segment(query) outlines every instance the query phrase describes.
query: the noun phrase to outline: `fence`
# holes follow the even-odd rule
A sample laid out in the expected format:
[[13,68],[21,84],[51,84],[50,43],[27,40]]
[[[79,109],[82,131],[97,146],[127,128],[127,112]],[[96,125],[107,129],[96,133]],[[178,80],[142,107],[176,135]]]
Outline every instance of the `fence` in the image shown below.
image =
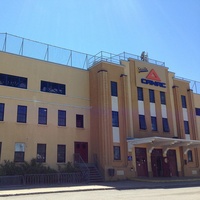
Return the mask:
[[27,175],[9,176],[0,176],[0,187],[4,186],[19,185],[17,186],[24,185],[33,185],[52,184],[72,184],[84,182],[87,182],[84,177],[84,173],[83,175],[82,172],[77,172],[75,173],[65,173],[47,174],[35,174]]

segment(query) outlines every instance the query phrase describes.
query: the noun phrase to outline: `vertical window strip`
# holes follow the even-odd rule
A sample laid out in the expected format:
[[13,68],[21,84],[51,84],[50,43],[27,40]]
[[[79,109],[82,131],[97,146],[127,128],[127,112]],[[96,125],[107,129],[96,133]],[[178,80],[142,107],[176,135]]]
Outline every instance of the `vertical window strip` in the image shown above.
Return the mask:
[[4,103],[0,103],[0,121],[4,121],[4,110],[5,104]]
[[164,133],[165,132],[169,132],[170,131],[169,127],[168,120],[167,118],[162,118],[163,128]]
[[182,108],[187,108],[186,97],[187,96],[181,95]]
[[155,103],[155,97],[154,90],[151,90],[150,88],[149,93],[149,99],[151,103]]
[[144,115],[139,115],[139,123],[140,129],[145,130],[147,129],[145,117]]
[[117,98],[118,95],[117,82],[111,81],[111,96],[116,96]]
[[115,127],[119,127],[119,119],[118,112],[116,111],[112,111],[112,126]]
[[139,87],[137,87],[138,100],[143,101],[144,100],[143,95],[143,88]]
[[160,98],[161,104],[167,105],[166,104],[166,99],[165,92],[160,92]]

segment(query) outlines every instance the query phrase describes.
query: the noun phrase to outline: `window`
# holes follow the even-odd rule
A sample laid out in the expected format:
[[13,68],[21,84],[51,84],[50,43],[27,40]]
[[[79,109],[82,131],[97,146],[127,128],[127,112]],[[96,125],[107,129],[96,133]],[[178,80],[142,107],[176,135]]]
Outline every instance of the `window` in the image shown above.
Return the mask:
[[17,114],[17,122],[24,123],[26,123],[27,113],[27,106],[24,106],[18,105]]
[[37,162],[46,162],[46,144],[37,144]]
[[58,110],[58,126],[66,126],[66,111],[64,110]]
[[14,158],[14,162],[24,162],[24,157],[25,147],[24,143],[15,143],[15,151]]
[[185,134],[190,134],[189,125],[188,121],[184,121],[184,126]]
[[183,108],[187,108],[186,101],[186,97],[182,95],[181,94],[182,107]]
[[111,96],[118,96],[117,86],[117,82],[115,82],[111,81]]
[[155,99],[154,90],[149,90],[149,98],[151,103],[155,103]]
[[166,101],[165,92],[160,92],[160,96],[161,104],[162,104],[166,105]]
[[4,121],[4,110],[5,104],[4,103],[0,103],[0,121]]
[[76,117],[76,127],[79,128],[83,128],[84,126],[84,120],[83,115],[81,115],[77,114]]
[[146,130],[147,129],[146,124],[145,116],[143,115],[139,115],[139,123],[140,129]]
[[138,96],[138,100],[144,101],[143,100],[143,88],[138,87],[137,90]]
[[157,121],[156,117],[151,117],[152,131],[157,131]]
[[193,158],[192,151],[190,149],[187,153],[188,158],[188,162],[193,162]]
[[45,108],[39,108],[38,122],[38,124],[47,124],[47,109]]
[[118,146],[114,146],[114,160],[121,160],[121,158],[120,147]]
[[169,127],[168,120],[167,118],[162,118],[163,128],[164,133],[165,132],[169,132],[170,131]]
[[116,111],[112,111],[112,126],[115,127],[119,127],[119,118],[118,120],[119,116],[118,118],[118,112]]
[[195,111],[196,111],[196,115],[199,116],[200,116],[200,108],[196,108]]
[[66,159],[66,145],[57,145],[57,162],[60,163],[65,163]]
[[66,94],[66,92],[65,85],[63,84],[56,83],[44,81],[41,81],[41,84],[40,91],[44,92],[53,93],[64,95]]
[[0,85],[8,86],[13,87],[21,88],[23,89],[27,89],[27,78],[16,76],[5,74],[0,74]]

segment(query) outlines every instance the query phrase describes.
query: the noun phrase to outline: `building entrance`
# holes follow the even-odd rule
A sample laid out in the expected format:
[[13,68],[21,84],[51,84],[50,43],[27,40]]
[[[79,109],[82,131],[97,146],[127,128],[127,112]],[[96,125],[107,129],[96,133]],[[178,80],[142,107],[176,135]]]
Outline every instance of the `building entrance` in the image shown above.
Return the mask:
[[167,155],[166,157],[163,157],[163,153],[162,149],[154,149],[152,152],[151,156],[151,160],[152,168],[153,177],[164,177],[177,176],[177,166],[176,155],[176,151],[174,150],[168,150]]
[[137,176],[144,176],[142,177],[146,176],[144,177],[148,176],[147,158],[146,149],[147,148],[135,148],[136,164]]
[[88,163],[88,143],[86,142],[75,142],[74,145],[74,150],[75,154],[79,154],[82,158],[85,163]]

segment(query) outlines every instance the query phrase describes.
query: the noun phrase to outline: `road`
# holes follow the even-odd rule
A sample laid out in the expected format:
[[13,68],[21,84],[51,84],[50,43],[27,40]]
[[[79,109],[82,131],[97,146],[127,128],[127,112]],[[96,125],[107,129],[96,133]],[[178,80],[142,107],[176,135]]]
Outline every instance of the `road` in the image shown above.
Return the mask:
[[67,200],[65,199],[74,200],[78,200],[76,199],[85,200],[118,200],[116,199],[125,200],[133,199],[136,200],[200,200],[200,187],[188,187],[184,188],[164,189],[142,189],[120,190],[115,190],[117,189],[109,190],[88,191],[78,192],[64,192],[58,193],[44,194],[24,195],[20,196],[0,197],[1,200],[5,199],[5,200],[9,199],[16,200],[56,200]]

